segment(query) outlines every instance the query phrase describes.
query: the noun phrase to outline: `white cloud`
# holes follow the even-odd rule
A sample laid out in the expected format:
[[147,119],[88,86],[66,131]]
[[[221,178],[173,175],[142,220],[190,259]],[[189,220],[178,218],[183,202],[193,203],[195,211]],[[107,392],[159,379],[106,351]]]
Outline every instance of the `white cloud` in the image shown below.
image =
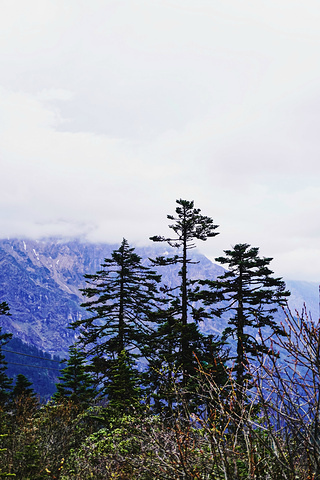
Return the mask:
[[124,235],[131,242],[144,242],[150,235],[166,232],[166,213],[173,213],[176,198],[194,199],[203,212],[220,224],[220,236],[199,246],[212,258],[219,255],[232,244],[246,242],[259,246],[263,255],[274,256],[279,275],[316,281],[320,266],[310,258],[317,253],[320,234],[318,225],[320,198],[318,185],[319,165],[319,80],[320,6],[314,1],[283,0],[263,2],[227,0],[223,2],[212,0],[125,0],[121,2],[94,0],[87,2],[72,0],[9,0],[0,3],[0,59],[2,66],[0,93],[0,154],[2,181],[0,200],[0,235],[85,235],[92,240],[119,241]]

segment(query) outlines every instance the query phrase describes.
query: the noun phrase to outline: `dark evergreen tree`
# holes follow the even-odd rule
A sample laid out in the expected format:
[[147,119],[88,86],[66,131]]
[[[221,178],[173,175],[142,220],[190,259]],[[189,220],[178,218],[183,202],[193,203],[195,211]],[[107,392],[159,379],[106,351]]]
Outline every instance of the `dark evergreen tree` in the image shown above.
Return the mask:
[[[4,354],[2,353],[2,349],[8,342],[12,338],[12,334],[8,333],[2,333],[2,329],[0,326],[0,406],[4,406],[9,399],[10,391],[12,387],[12,379],[9,378],[6,373],[7,365]],[[5,302],[0,302],[0,316],[5,315],[10,315],[9,310],[9,305]]]
[[109,382],[106,388],[106,392],[109,399],[109,403],[108,405],[111,410],[121,414],[134,411],[140,408],[140,403],[142,395],[142,391],[139,385],[140,381],[140,376],[138,372],[135,368],[125,350],[122,350],[119,354],[116,360],[112,362],[109,375]]
[[[157,236],[149,237],[153,242],[165,242],[179,251],[171,257],[160,256],[153,260],[153,264],[157,266],[180,265],[179,275],[181,279],[177,294],[177,289],[167,288],[164,289],[167,295],[170,299],[168,312],[162,315],[165,323],[161,328],[163,331],[167,331],[169,345],[172,334],[170,328],[174,333],[175,339],[179,338],[179,348],[178,357],[175,347],[176,357],[180,361],[183,373],[184,384],[186,381],[186,377],[192,373],[194,369],[194,351],[199,343],[201,343],[201,336],[196,325],[189,322],[189,316],[194,320],[200,320],[204,314],[203,309],[194,307],[191,300],[192,292],[191,282],[188,273],[188,265],[194,263],[198,263],[191,260],[188,255],[189,250],[195,248],[195,240],[207,241],[207,238],[216,236],[219,233],[215,231],[218,226],[214,224],[211,218],[200,214],[201,210],[194,207],[194,202],[180,199],[176,201],[177,205],[176,211],[176,215],[167,215],[168,220],[175,222],[168,226],[173,231],[175,235],[171,237]],[[169,346],[169,355],[171,355],[170,350]],[[175,319],[173,323],[172,318]]]
[[[110,258],[105,259],[101,269],[95,274],[86,276],[89,286],[81,291],[88,299],[83,305],[92,316],[86,319],[82,319],[73,323],[73,328],[81,327],[81,336],[78,343],[85,349],[87,358],[92,359],[94,372],[100,375],[100,380],[115,381],[114,370],[117,366],[117,361],[124,350],[129,365],[133,365],[135,357],[139,356],[147,335],[151,331],[147,324],[150,319],[150,311],[157,309],[157,284],[160,280],[160,276],[141,263],[141,257],[134,252],[134,248],[130,248],[127,242],[124,238],[119,248],[113,251]],[[113,389],[109,387],[109,396]]]
[[[202,409],[206,410],[206,416],[209,422],[213,419],[217,418],[217,410],[218,404],[226,398],[230,389],[229,385],[230,373],[230,368],[226,365],[229,357],[229,351],[225,347],[225,342],[217,336],[209,335],[203,339],[201,355],[198,360],[198,374],[196,379],[197,383],[197,393],[200,399],[198,403]],[[213,388],[208,397],[205,386],[208,382],[212,385],[220,388]]]
[[86,356],[73,345],[69,347],[69,358],[67,361],[67,365],[62,371],[62,376],[59,377],[60,383],[56,384],[57,392],[53,395],[52,400],[59,402],[65,399],[69,399],[79,404],[86,406],[94,399],[97,394],[92,376],[87,371],[85,360]]
[[25,418],[30,415],[35,411],[39,404],[37,397],[32,387],[32,383],[22,374],[18,374],[16,380],[15,385],[10,396],[11,400],[10,405],[10,410],[13,416],[12,419],[17,426],[21,418]]
[[230,250],[225,250],[225,257],[217,257],[216,261],[229,267],[227,271],[215,281],[200,281],[201,287],[208,286],[210,290],[200,290],[197,296],[207,304],[214,304],[224,301],[222,306],[212,308],[212,313],[217,316],[221,316],[224,312],[230,312],[229,326],[223,331],[223,338],[226,340],[232,336],[236,342],[235,368],[236,382],[238,386],[238,399],[241,400],[241,394],[246,376],[246,366],[250,360],[256,357],[257,353],[266,350],[264,346],[257,341],[255,334],[261,329],[268,327],[274,332],[280,333],[281,329],[274,320],[274,315],[278,307],[286,304],[286,300],[290,293],[285,290],[285,284],[282,279],[273,277],[273,272],[268,268],[272,258],[258,257],[259,249],[246,244],[237,244]]
[[181,358],[179,354],[181,343],[181,329],[179,324],[174,316],[176,310],[168,305],[168,308],[159,310],[153,317],[154,322],[157,322],[157,326],[146,340],[143,351],[144,355],[148,360],[148,368],[142,375],[145,388],[145,392],[148,403],[152,405],[152,409],[157,413],[171,417],[174,404],[176,400],[175,383],[178,381],[181,374]]
[[29,381],[26,376],[22,374],[18,374],[16,380],[15,385],[12,391],[12,397],[15,398],[23,396],[24,397],[29,397],[35,399],[36,395],[33,388],[31,387],[33,383]]

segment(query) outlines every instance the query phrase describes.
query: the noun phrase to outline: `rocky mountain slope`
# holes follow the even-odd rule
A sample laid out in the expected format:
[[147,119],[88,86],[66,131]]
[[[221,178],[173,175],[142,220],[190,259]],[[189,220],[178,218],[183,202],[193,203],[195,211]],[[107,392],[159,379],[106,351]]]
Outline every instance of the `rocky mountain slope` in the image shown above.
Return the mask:
[[[54,239],[39,241],[23,239],[0,240],[0,301],[7,301],[10,307],[11,317],[1,317],[0,322],[4,330],[12,333],[18,338],[51,354],[65,355],[69,345],[75,341],[75,332],[67,328],[71,322],[83,317],[88,313],[79,305],[83,300],[80,290],[85,286],[84,273],[95,273],[99,268],[104,258],[109,257],[111,253],[119,245],[94,244],[77,241],[61,241]],[[292,301],[293,308],[301,309],[305,300],[314,312],[318,303],[318,294],[314,284],[307,284],[307,282],[289,282],[288,286],[294,293]],[[223,269],[198,253],[194,253],[194,259],[200,263],[190,266],[190,273],[193,278],[205,278],[214,279],[223,273]],[[142,258],[144,264],[150,264],[148,258],[167,253],[164,245],[152,244],[148,247],[135,249]],[[206,320],[200,327],[205,333],[217,333],[222,331],[226,323],[226,319]],[[176,282],[178,267],[167,267],[159,270],[163,275],[163,283],[171,285]]]
[[86,313],[80,308],[81,294],[78,289],[84,286],[83,274],[87,272],[94,272],[98,267],[103,256],[109,253],[111,248],[94,245],[86,245],[76,242],[59,243],[55,241],[9,240],[0,240],[0,299],[8,302],[12,317],[1,317],[1,323],[5,330],[12,332],[15,336],[48,352],[53,353],[64,354],[74,339],[74,332],[67,328],[70,323]]
[[[0,318],[1,325],[4,330],[12,333],[22,340],[52,354],[65,355],[70,344],[74,342],[75,334],[73,330],[67,329],[70,323],[88,314],[80,305],[83,300],[80,290],[85,286],[84,273],[95,273],[99,268],[104,258],[110,257],[111,252],[119,245],[96,244],[84,243],[76,240],[64,242],[54,239],[42,241],[37,241],[25,239],[11,239],[9,240],[0,240],[0,301],[7,301],[10,307],[11,316]],[[190,266],[193,278],[214,278],[223,272],[222,268],[213,264],[203,256],[195,254],[196,259],[201,263]],[[152,246],[135,250],[143,259],[143,264],[150,264],[148,257],[154,257],[160,253],[166,255],[165,249],[159,249]],[[172,285],[177,277],[178,267],[162,269],[163,279],[166,284]],[[210,330],[219,330],[219,326],[207,325]]]

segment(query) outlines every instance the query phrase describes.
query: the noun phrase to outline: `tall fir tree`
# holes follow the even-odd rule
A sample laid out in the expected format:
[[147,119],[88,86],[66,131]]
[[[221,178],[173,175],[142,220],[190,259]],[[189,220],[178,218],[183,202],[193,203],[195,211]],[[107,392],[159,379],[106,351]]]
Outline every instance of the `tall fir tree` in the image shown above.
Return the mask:
[[80,328],[81,335],[78,342],[84,349],[88,358],[92,359],[93,369],[100,377],[100,381],[104,382],[109,394],[110,400],[113,389],[107,386],[110,382],[114,383],[118,377],[114,375],[115,369],[121,367],[118,361],[124,351],[128,366],[134,366],[134,361],[141,353],[146,336],[150,330],[146,324],[150,319],[150,311],[157,309],[157,284],[160,280],[160,275],[142,264],[141,259],[129,245],[124,238],[119,248],[113,251],[110,258],[105,259],[101,269],[95,274],[85,275],[89,286],[81,291],[88,300],[82,304],[92,316],[88,318],[79,320],[72,324],[73,328]]
[[[12,385],[12,379],[9,378],[6,373],[7,367],[7,363],[5,360],[5,356],[2,352],[2,349],[8,342],[12,337],[12,334],[8,333],[2,333],[2,327],[0,327],[0,406],[4,406],[7,402],[9,398]],[[5,315],[10,315],[9,307],[7,302],[0,302],[0,316]]]
[[62,375],[59,377],[60,383],[56,384],[57,392],[53,395],[52,399],[57,402],[67,399],[69,399],[78,404],[85,406],[89,405],[92,400],[96,397],[97,393],[94,387],[94,381],[91,375],[87,372],[87,368],[85,362],[85,356],[76,346],[72,345],[69,348],[69,356],[66,367],[62,369]]
[[[218,235],[216,231],[219,225],[215,225],[210,217],[202,215],[200,209],[194,207],[194,202],[181,199],[176,201],[177,205],[174,215],[167,215],[168,220],[174,222],[168,226],[174,233],[173,237],[155,236],[149,238],[155,242],[164,242],[179,251],[171,257],[158,256],[155,260],[151,260],[155,266],[180,265],[179,275],[181,279],[178,294],[175,288],[166,288],[165,291],[169,299],[169,305],[168,312],[163,315],[165,323],[162,329],[167,332],[168,341],[172,335],[170,329],[174,330],[175,338],[179,337],[179,345],[178,350],[175,354],[181,364],[183,375],[183,380],[186,384],[186,379],[194,369],[195,361],[193,353],[199,343],[201,343],[201,335],[196,325],[188,320],[199,320],[204,312],[201,308],[197,309],[193,306],[191,301],[192,293],[191,283],[188,272],[188,265],[196,263],[188,256],[188,252],[196,247],[195,240],[205,241],[209,238]],[[169,348],[172,348],[169,341]]]
[[[234,359],[235,365],[235,376],[238,387],[238,401],[242,400],[242,393],[246,375],[246,367],[250,359],[254,359],[258,352],[264,351],[265,347],[257,341],[255,333],[262,329],[268,327],[274,332],[280,333],[281,329],[274,320],[274,316],[279,306],[285,305],[289,292],[285,290],[285,284],[282,279],[273,277],[273,271],[268,268],[272,258],[259,257],[259,248],[244,244],[237,244],[230,250],[224,250],[225,256],[216,258],[217,262],[227,266],[228,270],[215,281],[204,280],[200,282],[202,290],[198,292],[198,297],[208,305],[213,304],[212,315],[219,316],[226,312],[230,312],[229,325],[223,332],[223,339],[235,338],[236,344],[236,351]],[[217,302],[224,302],[223,306],[216,307]],[[205,291],[203,287],[210,287]],[[255,332],[249,330],[254,328]]]

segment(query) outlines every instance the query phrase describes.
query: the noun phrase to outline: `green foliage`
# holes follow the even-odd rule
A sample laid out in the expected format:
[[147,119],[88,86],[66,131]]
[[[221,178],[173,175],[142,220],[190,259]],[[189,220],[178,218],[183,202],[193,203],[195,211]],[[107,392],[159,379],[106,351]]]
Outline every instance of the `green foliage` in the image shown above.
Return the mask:
[[138,373],[134,368],[125,350],[122,350],[116,359],[112,362],[109,376],[110,380],[109,384],[107,386],[106,391],[108,399],[108,408],[113,411],[124,413],[125,412],[131,412],[134,410],[139,409],[142,395],[141,389],[139,386],[139,377]]
[[161,480],[179,478],[194,479],[211,478],[212,468],[210,460],[210,451],[204,441],[201,431],[188,426],[184,430],[178,423],[169,428],[164,426],[156,416],[132,416],[124,415],[114,425],[110,425],[89,436],[78,451],[74,451],[67,462],[64,479],[114,479]]
[[67,361],[67,365],[62,371],[62,376],[59,377],[60,383],[56,385],[57,391],[52,398],[55,401],[60,402],[58,401],[69,399],[76,403],[86,406],[96,397],[96,391],[94,387],[94,381],[91,375],[87,371],[87,367],[85,363],[86,356],[75,346],[73,345],[69,347],[69,358]]
[[140,447],[139,442],[135,434],[135,430],[130,424],[130,431],[126,428],[128,424],[133,423],[130,419],[124,418],[118,427],[111,429],[103,428],[89,436],[79,450],[72,455],[67,466],[67,476],[61,478],[78,478],[87,479],[91,478],[100,479],[116,478],[129,479],[135,478],[134,473],[134,467],[131,462],[133,457],[136,461],[140,461]]
[[60,478],[64,465],[65,460],[69,455],[71,450],[79,447],[86,437],[92,433],[97,427],[97,422],[93,417],[92,410],[81,412],[79,405],[68,401],[57,404],[48,404],[38,409],[26,408],[23,413],[20,409],[20,414],[13,417],[8,413],[3,419],[3,425],[8,431],[7,435],[3,440],[3,446],[6,450],[0,459],[0,469],[14,473],[20,480],[40,480],[56,478]]
[[[10,432],[1,436],[2,452],[0,463],[0,472],[25,480],[59,479],[122,479],[163,480],[172,478],[230,480],[245,480],[249,479],[266,480],[275,478],[279,480],[309,480],[313,478],[312,461],[309,468],[307,461],[313,452],[305,452],[298,439],[293,437],[287,441],[283,427],[277,431],[264,416],[255,414],[254,404],[261,399],[252,397],[252,406],[241,412],[241,419],[236,406],[235,383],[231,376],[227,376],[226,384],[222,386],[215,383],[215,373],[211,366],[205,364],[205,368],[199,367],[197,395],[207,404],[207,411],[200,416],[185,415],[168,424],[156,416],[139,414],[118,416],[109,409],[95,408],[79,414],[78,406],[70,402],[57,405],[47,405],[36,412],[22,414],[14,419],[7,413],[1,417],[1,430]],[[241,432],[236,430],[229,431],[230,422],[241,424]],[[185,404],[186,412],[189,412],[189,405]]]
[[19,395],[11,400],[9,408],[5,411],[0,412],[1,431],[6,433],[1,444],[6,449],[0,458],[0,468],[9,472],[19,478],[38,478],[32,475],[38,467],[34,467],[39,459],[36,448],[34,450],[34,437],[30,434],[33,415],[36,413],[37,401],[30,396]]
[[[13,473],[9,473],[6,468],[6,470],[5,472],[1,466],[0,467],[0,477],[8,478],[17,476]],[[2,458],[6,457],[7,448],[0,448],[0,453]],[[4,439],[4,438],[8,436],[8,434],[0,434],[0,441]]]
[[32,382],[31,382],[22,374],[18,374],[17,377],[15,385],[12,392],[12,398],[16,398],[20,396],[35,398],[35,393],[33,389],[32,387],[31,389]]

